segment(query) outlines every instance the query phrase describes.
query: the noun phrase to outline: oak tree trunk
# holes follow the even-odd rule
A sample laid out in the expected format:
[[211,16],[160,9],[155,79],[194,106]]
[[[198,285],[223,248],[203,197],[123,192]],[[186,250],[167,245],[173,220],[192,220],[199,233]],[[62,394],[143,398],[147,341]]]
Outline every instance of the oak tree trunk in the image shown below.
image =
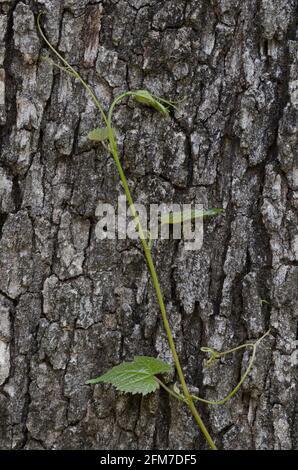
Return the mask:
[[79,83],[41,58],[48,54],[36,31],[34,13],[44,11],[44,29],[50,40],[96,91],[106,110],[114,96],[129,89],[147,89],[157,95],[172,99],[185,99],[170,120],[163,119],[158,113],[127,101],[117,108],[115,119],[121,158],[135,198],[144,204],[165,202],[202,203],[207,207],[224,207],[225,213],[205,222],[203,248],[198,251],[186,251],[183,241],[159,241],[153,251],[177,346],[189,386],[199,395],[212,401],[227,394],[239,380],[250,356],[239,352],[210,369],[204,369],[200,347],[209,345],[221,351],[259,337],[271,326],[271,335],[261,344],[253,372],[235,398],[222,407],[199,406],[207,426],[221,449],[297,449],[298,422],[295,401],[297,380],[298,160],[298,81],[297,0],[39,0],[0,0],[0,321],[0,448],[15,449],[203,449],[207,447],[189,412],[161,391],[148,397],[122,395],[105,385],[87,386],[84,381],[137,354],[171,358],[154,293],[140,246],[136,240],[96,240],[96,207],[99,202],[114,203],[123,192],[114,163],[105,150],[87,140],[87,133],[101,123],[99,114]]

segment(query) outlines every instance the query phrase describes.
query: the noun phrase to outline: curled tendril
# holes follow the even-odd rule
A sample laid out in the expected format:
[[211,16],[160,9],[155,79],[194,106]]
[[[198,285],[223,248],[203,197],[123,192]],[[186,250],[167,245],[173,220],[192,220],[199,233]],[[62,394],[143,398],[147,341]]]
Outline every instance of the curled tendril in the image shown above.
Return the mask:
[[[195,395],[191,395],[192,399],[206,404],[213,405],[223,405],[233,397],[237,392],[242,385],[245,380],[252,369],[256,355],[257,348],[261,341],[270,333],[270,328],[266,333],[255,342],[253,343],[246,343],[236,347],[223,352],[219,352],[211,348],[207,347],[202,347],[201,351],[209,354],[210,356],[205,364],[207,368],[214,364],[215,361],[227,355],[237,351],[241,349],[252,348],[252,354],[248,365],[246,370],[242,376],[240,380],[234,389],[225,397],[221,399],[216,401],[212,401],[204,399]],[[177,392],[177,387],[172,390],[167,387],[159,380],[158,380],[161,386],[166,390],[173,396],[181,401],[187,402],[187,400],[182,394]]]
[[202,347],[201,350],[203,352],[210,354],[210,356],[208,360],[205,360],[205,366],[207,367],[211,367],[214,362],[221,357],[221,354],[217,351],[211,348],[207,347]]

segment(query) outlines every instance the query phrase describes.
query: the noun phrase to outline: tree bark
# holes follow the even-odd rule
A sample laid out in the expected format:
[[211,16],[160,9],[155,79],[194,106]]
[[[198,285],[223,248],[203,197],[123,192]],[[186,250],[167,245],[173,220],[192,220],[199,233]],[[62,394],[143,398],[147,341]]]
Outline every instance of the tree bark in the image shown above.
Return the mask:
[[96,240],[96,208],[99,201],[114,203],[123,192],[114,163],[103,148],[92,144],[85,136],[100,123],[100,116],[79,83],[41,58],[48,54],[36,31],[34,13],[44,11],[44,30],[52,43],[95,89],[106,110],[114,96],[130,89],[145,89],[169,99],[185,99],[171,120],[162,119],[158,113],[128,101],[116,109],[115,121],[123,164],[136,200],[147,204],[165,202],[202,203],[207,207],[224,207],[224,214],[205,221],[203,248],[198,251],[186,251],[183,241],[159,241],[153,251],[175,338],[189,386],[201,396],[212,401],[227,394],[239,380],[250,356],[237,352],[209,370],[203,367],[202,345],[224,350],[259,337],[271,326],[271,335],[259,346],[255,368],[237,395],[223,406],[199,406],[207,426],[220,449],[297,449],[298,422],[294,399],[297,395],[298,167],[298,83],[297,0],[123,0],[113,1],[63,0],[18,1],[0,0],[0,129],[1,133],[0,200],[0,443],[1,449],[203,449],[207,447],[188,410],[161,391],[146,397],[122,395],[107,385],[87,386],[84,381],[137,354],[171,359],[154,293],[139,243],[129,240]]

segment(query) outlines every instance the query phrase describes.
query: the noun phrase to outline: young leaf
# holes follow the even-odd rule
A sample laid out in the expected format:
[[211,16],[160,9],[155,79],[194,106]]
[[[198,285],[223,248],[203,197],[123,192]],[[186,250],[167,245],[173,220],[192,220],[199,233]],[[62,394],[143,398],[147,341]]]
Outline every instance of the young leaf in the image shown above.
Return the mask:
[[166,117],[169,117],[169,112],[168,108],[163,105],[158,99],[153,96],[146,90],[138,90],[132,94],[137,102],[139,102],[148,106],[152,107],[158,111]]
[[[109,135],[109,133],[108,128],[97,128],[88,133],[88,139],[95,141],[101,142],[108,139]],[[113,132],[114,134],[114,131]]]
[[185,221],[193,220],[204,217],[211,216],[219,214],[223,212],[223,209],[217,208],[213,208],[211,209],[198,211],[198,210],[181,211],[177,212],[173,212],[169,214],[162,216],[160,222],[161,225],[172,224],[180,224]]
[[87,381],[86,384],[96,384],[101,382],[113,384],[117,390],[124,392],[133,394],[140,393],[143,395],[153,392],[159,388],[159,383],[155,380],[154,375],[172,371],[170,365],[158,359],[146,356],[136,356],[133,362],[127,363],[123,363],[114,367],[106,373],[98,378]]

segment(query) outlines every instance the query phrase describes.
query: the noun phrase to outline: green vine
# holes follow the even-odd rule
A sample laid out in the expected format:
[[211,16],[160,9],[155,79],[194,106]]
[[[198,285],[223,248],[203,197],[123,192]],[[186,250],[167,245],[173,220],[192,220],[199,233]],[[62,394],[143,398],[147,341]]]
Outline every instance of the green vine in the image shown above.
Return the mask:
[[[187,385],[175,345],[168,319],[165,305],[151,251],[152,241],[148,232],[143,229],[119,157],[115,132],[112,125],[113,113],[116,107],[124,98],[131,98],[140,103],[153,108],[162,114],[165,118],[169,118],[169,110],[176,107],[177,102],[170,101],[153,95],[146,90],[128,91],[121,94],[114,99],[107,114],[92,89],[81,76],[52,45],[44,34],[40,24],[41,12],[37,18],[37,28],[40,35],[48,47],[63,65],[58,64],[48,57],[42,58],[79,81],[90,96],[100,113],[105,127],[93,130],[88,134],[89,139],[105,144],[106,140],[108,144],[107,148],[114,159],[124,190],[132,216],[136,225],[154,287],[165,331],[182,390],[182,394],[177,386],[172,389],[163,383],[157,375],[168,373],[171,369],[170,365],[156,358],[141,356],[135,357],[133,362],[120,364],[98,378],[90,380],[86,383],[93,384],[103,382],[112,383],[118,390],[131,393],[141,393],[145,395],[154,391],[161,386],[173,397],[186,404],[209,445],[212,450],[217,450],[216,446],[207,429],[195,405],[195,400],[211,405],[222,405],[232,398],[239,389],[251,370],[255,357],[258,344],[269,332],[264,335],[254,343],[248,343],[220,353],[210,348],[201,348],[202,351],[211,354],[207,366],[226,355],[244,348],[252,348],[252,355],[246,371],[237,385],[228,396],[218,401],[209,401],[191,394]],[[216,215],[222,209],[210,209],[206,211],[187,215],[188,219]],[[168,223],[175,223],[175,214],[174,214]]]

